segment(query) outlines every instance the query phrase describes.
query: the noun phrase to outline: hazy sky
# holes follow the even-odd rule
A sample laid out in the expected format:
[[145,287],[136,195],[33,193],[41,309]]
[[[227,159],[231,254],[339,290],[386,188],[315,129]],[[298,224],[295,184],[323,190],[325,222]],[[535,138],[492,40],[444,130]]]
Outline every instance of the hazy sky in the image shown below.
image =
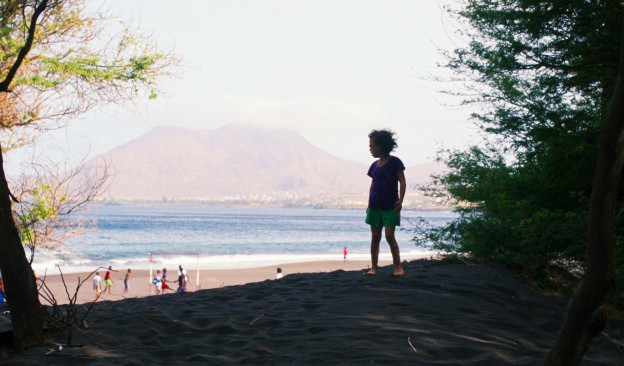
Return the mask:
[[469,110],[457,107],[459,101],[439,93],[453,85],[427,80],[427,73],[442,75],[446,72],[436,66],[443,60],[437,47],[452,49],[453,30],[438,0],[201,0],[126,0],[105,2],[106,9],[153,34],[162,49],[173,49],[183,60],[182,75],[161,84],[164,92],[157,100],[144,102],[137,113],[114,109],[91,113],[55,135],[55,144],[73,146],[73,153],[95,155],[125,143],[160,125],[173,125],[191,128],[213,129],[229,123],[246,123],[294,129],[314,145],[338,157],[365,163],[373,161],[368,152],[368,132],[374,128],[391,128],[398,134],[399,148],[395,153],[409,165],[431,161],[438,147],[464,147],[471,139],[474,129],[467,118]]

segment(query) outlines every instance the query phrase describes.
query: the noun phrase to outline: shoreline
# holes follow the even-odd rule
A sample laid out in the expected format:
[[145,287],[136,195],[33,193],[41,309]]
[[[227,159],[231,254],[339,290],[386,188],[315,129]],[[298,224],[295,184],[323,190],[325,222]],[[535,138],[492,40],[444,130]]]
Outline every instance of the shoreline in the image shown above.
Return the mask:
[[[157,256],[152,264],[153,269],[168,267],[176,270],[180,263],[185,269],[214,270],[228,270],[249,269],[312,262],[343,262],[342,247],[335,253],[304,254],[294,253],[265,253],[226,255],[206,255],[201,253],[185,254],[166,253],[165,257]],[[133,270],[150,270],[149,253],[147,253],[139,259],[127,259],[123,260],[113,258],[93,260],[94,259],[83,260],[78,263],[66,263],[60,264],[61,260],[52,257],[48,260],[40,257],[31,266],[39,277],[60,275],[59,266],[64,275],[73,275],[89,273],[99,267],[104,273],[110,264],[118,271],[126,271],[129,267]],[[409,261],[424,258],[438,257],[436,253],[427,249],[417,250],[411,249],[401,251],[401,259]],[[370,252],[350,250],[348,258],[353,261],[364,261],[370,262]],[[379,256],[379,261],[392,261],[391,253],[384,249]],[[159,255],[163,253],[153,253]]]
[[[370,266],[370,261],[356,260],[344,262],[340,260],[334,261],[316,261],[289,263],[251,268],[229,269],[199,270],[186,268],[190,283],[187,287],[188,292],[232,286],[242,285],[270,280],[275,280],[276,269],[281,267],[284,277],[292,274],[332,272],[339,270],[348,271],[367,270]],[[55,299],[43,297],[40,290],[40,300],[43,305],[51,305],[53,301],[60,305],[69,303],[68,292],[70,297],[74,295],[79,282],[83,282],[78,291],[76,304],[92,303],[95,299],[95,290],[93,289],[91,272],[72,273],[48,275],[41,277],[39,281],[45,281],[45,285]],[[127,270],[113,267],[111,293],[102,293],[96,302],[122,300],[128,298],[141,298],[156,295],[153,288],[149,269],[142,269],[132,270],[128,294],[124,296],[124,285],[123,281]],[[178,285],[172,281],[177,280],[178,268],[170,268],[168,271],[167,282],[171,289],[164,294],[174,293]],[[392,264],[390,260],[379,260],[380,267]],[[106,269],[102,268],[98,272],[103,279]],[[157,272],[154,267],[152,275]]]

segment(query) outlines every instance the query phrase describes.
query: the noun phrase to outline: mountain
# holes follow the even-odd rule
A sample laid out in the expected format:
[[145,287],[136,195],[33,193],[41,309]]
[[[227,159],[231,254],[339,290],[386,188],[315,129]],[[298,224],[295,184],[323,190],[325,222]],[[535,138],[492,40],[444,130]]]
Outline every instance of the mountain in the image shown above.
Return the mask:
[[[159,127],[144,135],[103,155],[96,157],[94,161],[108,160],[115,174],[107,196],[118,199],[157,199],[168,198],[181,199],[212,198],[226,196],[270,195],[281,194],[338,197],[352,195],[366,195],[370,182],[366,174],[369,165],[349,161],[333,156],[310,144],[295,131],[283,129],[271,129],[245,125],[228,125],[221,128],[208,130],[189,129],[167,126]],[[428,175],[431,170],[427,167],[413,172],[426,170]]]

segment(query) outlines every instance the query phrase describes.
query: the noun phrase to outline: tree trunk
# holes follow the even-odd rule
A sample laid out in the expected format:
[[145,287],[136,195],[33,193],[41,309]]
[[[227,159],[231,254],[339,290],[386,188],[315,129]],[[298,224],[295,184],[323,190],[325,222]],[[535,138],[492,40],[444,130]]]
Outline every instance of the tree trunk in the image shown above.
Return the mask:
[[[3,276],[6,299],[11,315],[14,344],[15,348],[20,350],[31,345],[43,343],[43,329],[41,315],[41,308],[34,274],[26,257],[12,214],[10,192],[4,170],[2,151],[0,146],[0,270]],[[30,50],[34,41],[38,18],[48,9],[48,0],[43,0],[39,3],[35,3],[35,7],[30,19],[26,41],[4,79],[0,83],[0,93],[10,93],[9,87]]]
[[1,150],[0,151],[0,268],[4,282],[7,303],[10,311],[13,330],[14,345],[16,349],[22,349],[34,344],[41,344],[43,337],[41,314],[41,308],[34,274],[28,262],[12,215],[10,195],[7,181],[5,175]]
[[624,22],[620,42],[620,56],[617,81],[610,109],[600,141],[600,153],[595,171],[590,202],[588,226],[588,243],[586,253],[586,272],[572,299],[562,327],[545,365],[570,366],[579,364],[592,338],[600,332],[606,324],[606,313],[598,309],[608,291],[615,283],[615,216],[618,190],[624,158]]

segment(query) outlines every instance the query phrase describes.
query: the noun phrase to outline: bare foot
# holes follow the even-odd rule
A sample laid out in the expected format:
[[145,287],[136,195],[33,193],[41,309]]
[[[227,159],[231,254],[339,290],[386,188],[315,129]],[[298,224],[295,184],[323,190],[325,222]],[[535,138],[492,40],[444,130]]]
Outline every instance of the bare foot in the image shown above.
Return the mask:
[[395,270],[393,274],[393,276],[402,276],[404,275],[404,271],[402,267],[398,267],[396,268],[395,269]]
[[366,275],[376,275],[377,273],[377,269],[375,268],[371,268],[369,271],[364,273]]

